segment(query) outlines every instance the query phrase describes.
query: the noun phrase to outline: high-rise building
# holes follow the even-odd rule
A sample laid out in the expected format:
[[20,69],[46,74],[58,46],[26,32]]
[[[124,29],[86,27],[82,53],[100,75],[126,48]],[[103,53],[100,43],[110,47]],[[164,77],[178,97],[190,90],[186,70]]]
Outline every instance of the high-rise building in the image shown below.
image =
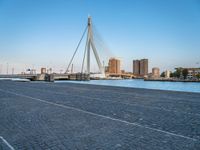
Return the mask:
[[121,73],[120,64],[120,60],[115,58],[110,58],[109,61],[109,66],[108,67],[109,73],[114,74],[120,74]]
[[141,59],[140,62],[140,75],[143,76],[148,75],[148,59]]
[[156,67],[155,67],[153,68],[152,69],[152,76],[156,78],[160,77],[160,69]]
[[133,74],[141,76],[145,76],[148,75],[148,59],[142,59],[140,60],[133,60]]
[[138,75],[140,74],[140,61],[138,60],[133,60],[133,74]]

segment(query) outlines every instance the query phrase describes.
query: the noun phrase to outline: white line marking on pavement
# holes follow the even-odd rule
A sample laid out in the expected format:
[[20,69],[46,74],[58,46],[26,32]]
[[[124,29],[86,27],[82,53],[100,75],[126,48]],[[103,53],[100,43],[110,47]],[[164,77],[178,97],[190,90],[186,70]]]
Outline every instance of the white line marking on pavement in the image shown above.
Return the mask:
[[0,139],[12,150],[16,150],[1,136],[0,136]]
[[[82,94],[74,95],[70,93],[64,94],[66,93],[61,92],[57,92],[48,90],[38,89],[34,89],[34,90],[39,90],[39,91],[53,93],[61,95],[70,96],[86,98],[93,100],[103,101],[113,103],[125,105],[132,106],[141,107],[149,109],[155,109],[163,111],[171,112],[176,113],[182,113],[182,114],[194,116],[194,115],[196,116],[200,116],[200,114],[196,113],[193,113],[181,111],[172,110],[164,108],[153,106],[148,106],[141,104],[137,104],[125,102],[117,101],[108,100],[94,97],[86,96],[80,95]],[[33,90],[33,87],[26,87],[27,90],[27,88]],[[57,87],[56,85],[55,87]]]
[[[151,109],[155,109],[169,112],[180,113],[188,115],[193,115],[191,116],[197,115],[195,116],[200,116],[200,114],[196,113],[185,112],[173,110],[168,109],[154,106],[147,106],[140,104],[134,104],[125,102],[115,101],[107,100],[99,98],[96,98],[88,96],[84,96],[80,94],[76,95],[72,95],[71,93],[66,94],[62,92],[57,92],[53,91],[45,90],[42,89],[43,92],[55,93],[56,94],[68,96],[71,95],[69,96],[79,97],[86,98],[94,100],[103,101],[112,103],[116,103],[125,105],[134,106],[146,108]],[[28,87],[29,89],[33,89],[33,88]],[[37,89],[35,89],[35,90],[39,90]]]
[[18,96],[34,100],[42,102],[48,104],[64,108],[77,111],[87,114],[89,114],[93,116],[97,116],[103,118],[104,118],[115,121],[123,123],[130,125],[136,126],[142,128],[148,129],[154,131],[166,134],[173,136],[174,136],[190,140],[194,141],[198,141],[197,139],[193,138],[178,134],[173,133],[159,129],[153,128],[147,126],[132,122],[129,122],[124,120],[113,118],[111,117],[98,114],[87,111],[77,108],[64,105],[56,103],[51,102],[37,98],[36,98],[29,96],[9,91],[6,91],[2,89],[0,89],[0,91]]

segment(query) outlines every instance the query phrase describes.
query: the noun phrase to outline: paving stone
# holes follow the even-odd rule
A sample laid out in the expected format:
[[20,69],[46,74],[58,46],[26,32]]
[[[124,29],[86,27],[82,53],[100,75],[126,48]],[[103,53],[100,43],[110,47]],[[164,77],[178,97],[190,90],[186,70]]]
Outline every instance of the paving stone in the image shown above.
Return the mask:
[[[39,83],[32,82],[28,83],[5,81],[0,81],[0,136],[4,137],[15,149],[51,149],[55,150],[59,149],[63,150],[68,149],[123,149],[150,150],[154,149],[159,150],[200,150],[200,94],[196,93],[179,92],[141,89],[91,85],[67,83],[58,84],[58,83]],[[1,142],[0,148],[6,144]]]

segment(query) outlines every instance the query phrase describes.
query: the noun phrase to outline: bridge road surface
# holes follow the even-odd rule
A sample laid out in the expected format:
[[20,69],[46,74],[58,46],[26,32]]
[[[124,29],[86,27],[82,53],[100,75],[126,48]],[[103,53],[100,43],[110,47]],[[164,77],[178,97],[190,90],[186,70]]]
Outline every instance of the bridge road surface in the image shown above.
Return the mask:
[[200,93],[174,92],[170,91],[152,90],[143,89],[102,86],[70,83],[48,83],[26,82],[0,81],[0,149],[3,150],[58,150],[82,150],[89,149],[127,150],[131,149],[136,150],[200,150]]

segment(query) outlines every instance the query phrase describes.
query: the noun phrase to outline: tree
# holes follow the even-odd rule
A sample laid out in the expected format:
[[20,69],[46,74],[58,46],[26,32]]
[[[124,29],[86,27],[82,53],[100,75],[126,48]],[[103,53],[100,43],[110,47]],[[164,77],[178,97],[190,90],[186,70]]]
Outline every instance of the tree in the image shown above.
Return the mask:
[[160,76],[163,77],[165,77],[165,72],[162,72]]
[[170,74],[170,78],[174,77],[174,73],[171,72]]
[[199,79],[200,79],[200,73],[195,76]]
[[188,69],[184,69],[182,70],[182,74],[184,78],[185,80],[188,74]]
[[174,73],[174,77],[180,78],[181,74],[181,70],[183,69],[180,68],[176,68],[176,71]]

